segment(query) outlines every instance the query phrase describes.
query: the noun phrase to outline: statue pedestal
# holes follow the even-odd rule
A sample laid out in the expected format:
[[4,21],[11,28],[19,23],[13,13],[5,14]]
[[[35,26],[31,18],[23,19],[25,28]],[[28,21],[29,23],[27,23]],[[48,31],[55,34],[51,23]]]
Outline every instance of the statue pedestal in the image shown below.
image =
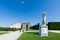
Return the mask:
[[39,29],[39,35],[42,36],[48,36],[48,29],[47,25],[41,25],[41,27]]

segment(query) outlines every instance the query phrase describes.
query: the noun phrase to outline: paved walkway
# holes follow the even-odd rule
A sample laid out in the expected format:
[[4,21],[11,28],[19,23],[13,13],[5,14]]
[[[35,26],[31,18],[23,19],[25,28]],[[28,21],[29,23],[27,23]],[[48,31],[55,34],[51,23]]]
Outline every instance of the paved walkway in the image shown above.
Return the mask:
[[[7,34],[0,35],[0,40],[16,40],[21,36],[23,32],[17,31],[13,32],[11,32]],[[49,32],[51,32],[60,33],[60,30],[49,30]],[[33,31],[24,31],[27,32],[40,32],[37,30]]]
[[51,32],[60,33],[60,30],[49,30],[49,32]]
[[7,34],[0,35],[0,40],[16,40],[21,36],[23,32],[17,31],[13,32],[11,32]]
[[29,31],[24,31],[27,32],[39,32],[39,30],[27,30]]
[[[50,32],[60,33],[60,30],[47,30]],[[39,32],[39,30],[34,30],[32,31],[24,31],[27,32]]]

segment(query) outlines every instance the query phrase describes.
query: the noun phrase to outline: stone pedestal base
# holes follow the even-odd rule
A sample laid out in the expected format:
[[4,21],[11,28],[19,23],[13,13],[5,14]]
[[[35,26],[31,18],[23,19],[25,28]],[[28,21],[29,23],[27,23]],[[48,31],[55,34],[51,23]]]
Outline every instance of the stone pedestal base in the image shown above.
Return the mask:
[[42,36],[48,36],[48,27],[45,25],[41,25],[43,26],[39,27],[39,35]]

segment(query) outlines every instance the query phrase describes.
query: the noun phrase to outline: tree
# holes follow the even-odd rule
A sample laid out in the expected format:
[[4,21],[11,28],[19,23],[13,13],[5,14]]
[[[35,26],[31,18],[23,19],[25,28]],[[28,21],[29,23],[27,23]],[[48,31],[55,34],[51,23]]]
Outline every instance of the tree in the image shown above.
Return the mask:
[[36,24],[29,28],[36,30],[38,30],[40,25],[38,22],[37,24]]

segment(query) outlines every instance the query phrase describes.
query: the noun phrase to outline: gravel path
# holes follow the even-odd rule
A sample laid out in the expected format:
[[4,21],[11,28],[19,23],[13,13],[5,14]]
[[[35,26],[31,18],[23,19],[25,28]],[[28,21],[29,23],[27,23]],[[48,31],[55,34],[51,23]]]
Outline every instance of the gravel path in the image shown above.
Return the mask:
[[[60,33],[60,30],[47,30],[50,32]],[[27,32],[39,32],[39,30],[34,30],[32,31],[24,31]]]
[[[21,36],[23,32],[17,31],[13,32],[11,32],[7,34],[0,35],[0,40],[16,40]],[[49,30],[49,32],[51,32],[60,33],[60,30]],[[33,31],[24,31],[27,32],[40,32],[37,30]]]
[[51,32],[60,33],[60,30],[49,30],[49,32]]
[[23,32],[17,31],[13,32],[11,32],[7,34],[0,35],[0,40],[17,40],[19,36],[21,36]]

